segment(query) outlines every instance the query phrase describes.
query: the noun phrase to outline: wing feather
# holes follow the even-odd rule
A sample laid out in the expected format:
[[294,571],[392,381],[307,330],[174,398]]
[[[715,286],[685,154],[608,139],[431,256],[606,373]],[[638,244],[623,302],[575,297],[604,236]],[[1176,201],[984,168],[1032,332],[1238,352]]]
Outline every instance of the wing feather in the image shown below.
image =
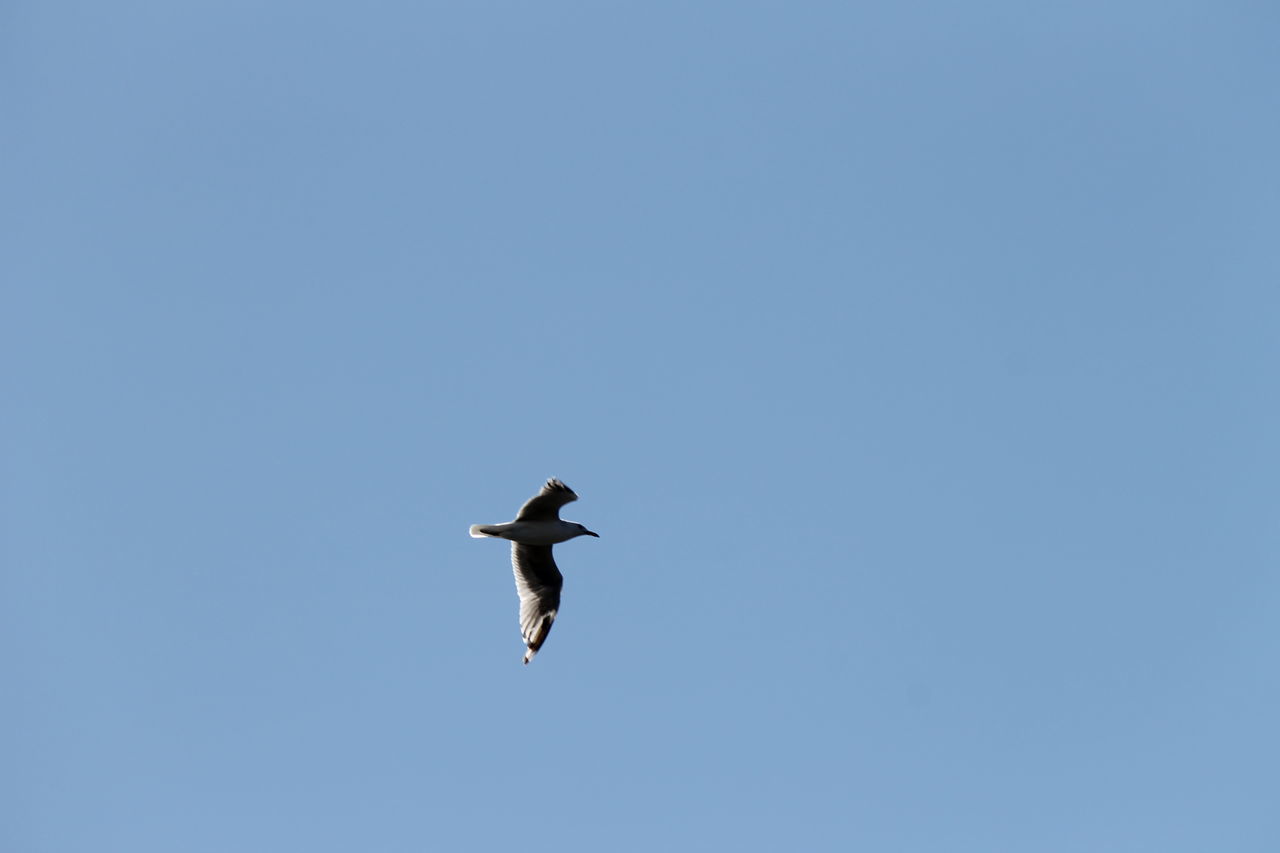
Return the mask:
[[577,499],[576,493],[560,480],[551,477],[544,485],[538,494],[527,501],[521,508],[516,517],[517,521],[555,520],[559,518],[559,511],[562,506]]
[[512,561],[516,587],[520,602],[520,625],[523,638],[528,648],[523,661],[528,663],[544,643],[558,612],[563,577],[555,563],[551,546],[530,545],[512,542]]

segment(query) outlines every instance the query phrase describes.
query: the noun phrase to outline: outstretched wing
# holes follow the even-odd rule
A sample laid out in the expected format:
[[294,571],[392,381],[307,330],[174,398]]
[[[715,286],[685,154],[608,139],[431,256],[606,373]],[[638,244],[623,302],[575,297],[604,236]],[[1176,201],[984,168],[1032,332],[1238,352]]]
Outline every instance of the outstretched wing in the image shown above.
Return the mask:
[[552,478],[547,481],[538,494],[527,501],[521,508],[516,517],[516,521],[538,521],[559,519],[559,509],[564,505],[577,499],[577,495],[560,480]]
[[531,545],[512,542],[512,562],[516,586],[520,601],[520,624],[523,637],[528,649],[524,657],[524,664],[528,663],[544,643],[557,614],[563,582],[563,578],[554,561],[551,546]]

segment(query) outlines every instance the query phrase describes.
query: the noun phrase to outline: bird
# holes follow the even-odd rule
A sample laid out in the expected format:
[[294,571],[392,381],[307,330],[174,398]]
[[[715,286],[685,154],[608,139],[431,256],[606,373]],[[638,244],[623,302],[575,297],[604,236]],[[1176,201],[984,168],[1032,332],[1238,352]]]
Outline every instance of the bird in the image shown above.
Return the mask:
[[543,645],[558,613],[563,577],[557,567],[552,554],[552,546],[580,536],[600,537],[580,523],[559,519],[561,506],[578,499],[577,494],[559,479],[549,478],[536,495],[523,504],[514,521],[489,525],[474,524],[469,527],[472,538],[500,538],[512,541],[512,563],[516,588],[520,601],[519,617],[522,635],[527,648],[522,662],[527,665]]

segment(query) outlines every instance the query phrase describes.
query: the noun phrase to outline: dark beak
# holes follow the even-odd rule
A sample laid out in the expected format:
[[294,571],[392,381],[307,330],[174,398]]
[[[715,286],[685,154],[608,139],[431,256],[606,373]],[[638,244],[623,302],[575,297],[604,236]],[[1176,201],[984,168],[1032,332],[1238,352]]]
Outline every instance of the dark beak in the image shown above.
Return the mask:
[[594,532],[587,530],[586,529],[585,534],[593,537],[600,538],[598,534]]

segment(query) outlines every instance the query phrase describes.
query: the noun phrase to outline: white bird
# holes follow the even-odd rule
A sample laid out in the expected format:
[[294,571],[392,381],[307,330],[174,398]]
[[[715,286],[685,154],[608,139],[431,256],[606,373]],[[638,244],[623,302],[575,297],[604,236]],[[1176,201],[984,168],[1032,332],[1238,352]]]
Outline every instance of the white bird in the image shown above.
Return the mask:
[[558,612],[563,578],[555,563],[552,553],[552,545],[580,536],[599,536],[581,524],[559,519],[559,511],[562,506],[577,499],[576,493],[558,479],[550,478],[538,493],[524,504],[513,522],[488,525],[471,525],[469,534],[475,538],[497,537],[512,541],[512,561],[516,587],[520,600],[520,626],[527,649],[523,660],[527,665],[544,643]]

